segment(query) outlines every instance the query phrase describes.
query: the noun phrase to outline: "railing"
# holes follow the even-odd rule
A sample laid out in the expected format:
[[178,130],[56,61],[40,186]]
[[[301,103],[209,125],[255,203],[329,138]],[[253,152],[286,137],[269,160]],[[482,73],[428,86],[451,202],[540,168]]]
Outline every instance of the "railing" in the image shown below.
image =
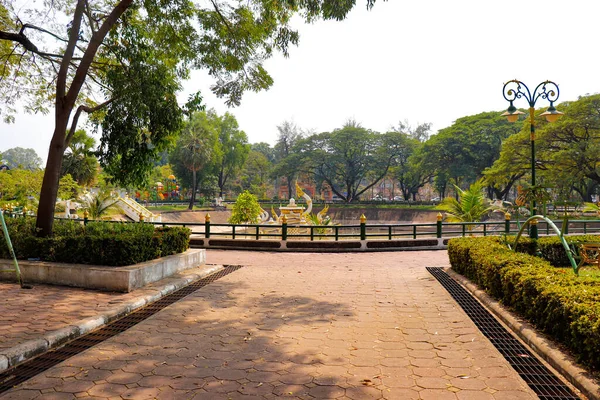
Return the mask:
[[[207,238],[219,237],[235,239],[239,238],[259,240],[265,238],[280,240],[332,240],[336,241],[377,239],[382,240],[432,238],[445,238],[467,236],[516,235],[521,227],[521,222],[508,220],[498,221],[452,223],[440,221],[429,223],[383,224],[370,224],[366,223],[342,225],[322,225],[316,226],[277,224],[272,225],[252,224],[227,224],[211,223],[208,215],[204,223],[192,222],[143,222],[153,224],[157,226],[179,226],[191,228],[192,234]],[[563,229],[564,220],[551,221],[566,234],[574,235],[589,234],[600,234],[600,220],[569,220]],[[539,235],[552,235],[552,229],[549,223],[540,221],[538,225]],[[6,217],[22,217],[23,213],[4,211]],[[72,219],[72,221],[89,222],[85,219]]]

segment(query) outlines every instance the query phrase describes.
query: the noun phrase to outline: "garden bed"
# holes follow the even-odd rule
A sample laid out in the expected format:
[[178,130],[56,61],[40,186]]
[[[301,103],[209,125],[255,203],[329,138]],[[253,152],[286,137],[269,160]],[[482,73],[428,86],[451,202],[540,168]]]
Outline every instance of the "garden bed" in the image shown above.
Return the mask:
[[[142,223],[90,222],[85,225],[81,222],[66,220],[56,220],[54,226],[54,234],[50,237],[36,237],[35,218],[10,218],[6,220],[9,233],[17,259],[78,264],[117,266],[131,265],[186,251],[189,247],[190,230],[182,227],[172,227],[156,228],[152,225]],[[7,259],[11,258],[3,235],[0,230],[0,258]]]
[[[600,370],[600,278],[593,269],[584,269],[578,277],[570,269],[564,267],[567,260],[561,245],[557,238],[543,238],[536,242],[527,239],[517,247],[521,252],[510,251],[500,237],[488,237],[486,238],[461,238],[449,240],[448,253],[453,270],[467,277],[477,284],[489,294],[531,322],[540,330],[548,334],[558,342],[569,348],[579,361],[596,371]],[[579,243],[593,240],[599,241],[598,237],[568,237],[570,243]],[[533,256],[538,251],[548,259]]]
[[[205,249],[190,249],[185,252],[127,266],[112,266],[73,264],[39,261],[20,261],[19,265],[24,283],[48,284],[70,286],[100,290],[120,292],[129,292],[165,278],[185,270],[199,267],[205,264],[206,260]],[[12,260],[0,259],[0,280],[7,281],[16,281],[15,273],[2,273],[2,269],[13,269]]]

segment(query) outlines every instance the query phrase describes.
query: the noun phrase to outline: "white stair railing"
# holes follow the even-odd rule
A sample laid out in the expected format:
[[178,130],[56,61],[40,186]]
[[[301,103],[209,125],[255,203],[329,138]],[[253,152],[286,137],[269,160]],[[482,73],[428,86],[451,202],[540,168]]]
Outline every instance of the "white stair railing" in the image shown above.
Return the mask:
[[141,205],[132,199],[128,197],[119,197],[117,201],[117,205],[123,210],[128,217],[135,221],[139,221],[141,215],[143,216],[145,221],[152,222],[161,222],[161,215],[154,214],[146,208]]

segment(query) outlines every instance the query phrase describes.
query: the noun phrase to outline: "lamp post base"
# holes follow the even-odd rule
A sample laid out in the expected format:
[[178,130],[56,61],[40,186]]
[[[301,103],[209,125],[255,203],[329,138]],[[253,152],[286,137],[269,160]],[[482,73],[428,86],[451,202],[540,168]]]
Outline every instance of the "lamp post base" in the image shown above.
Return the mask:
[[529,235],[531,239],[536,239],[536,241],[539,237],[538,234],[538,230],[537,221],[532,221],[531,225],[530,223]]

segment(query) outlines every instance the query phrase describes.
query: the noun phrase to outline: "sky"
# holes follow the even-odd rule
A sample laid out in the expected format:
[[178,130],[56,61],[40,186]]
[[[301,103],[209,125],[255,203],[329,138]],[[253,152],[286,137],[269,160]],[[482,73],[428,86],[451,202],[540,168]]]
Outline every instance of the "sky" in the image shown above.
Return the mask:
[[[345,21],[322,21],[308,25],[295,18],[294,25],[300,32],[300,44],[291,49],[289,58],[278,55],[267,61],[265,65],[275,82],[268,91],[245,94],[239,107],[229,108],[208,90],[213,80],[203,71],[194,72],[180,95],[182,102],[190,92],[202,90],[207,109],[213,108],[219,113],[230,112],[237,118],[240,128],[246,132],[251,143],[266,142],[272,145],[277,141],[277,126],[287,120],[308,131],[324,132],[339,128],[350,118],[370,129],[383,133],[405,119],[413,126],[430,121],[434,133],[461,117],[487,111],[507,109],[508,104],[502,96],[503,83],[518,78],[532,89],[541,81],[552,80],[560,86],[559,102],[576,100],[580,95],[600,93],[600,54],[597,50],[600,2],[596,0],[546,1],[397,0],[377,1],[374,8],[368,12],[365,0],[357,0],[357,4]],[[19,146],[33,148],[45,161],[53,127],[52,115],[18,115],[15,125],[0,123],[0,151]],[[541,98],[535,106],[544,107],[549,104]],[[519,100],[514,106],[526,108],[525,100]]]

